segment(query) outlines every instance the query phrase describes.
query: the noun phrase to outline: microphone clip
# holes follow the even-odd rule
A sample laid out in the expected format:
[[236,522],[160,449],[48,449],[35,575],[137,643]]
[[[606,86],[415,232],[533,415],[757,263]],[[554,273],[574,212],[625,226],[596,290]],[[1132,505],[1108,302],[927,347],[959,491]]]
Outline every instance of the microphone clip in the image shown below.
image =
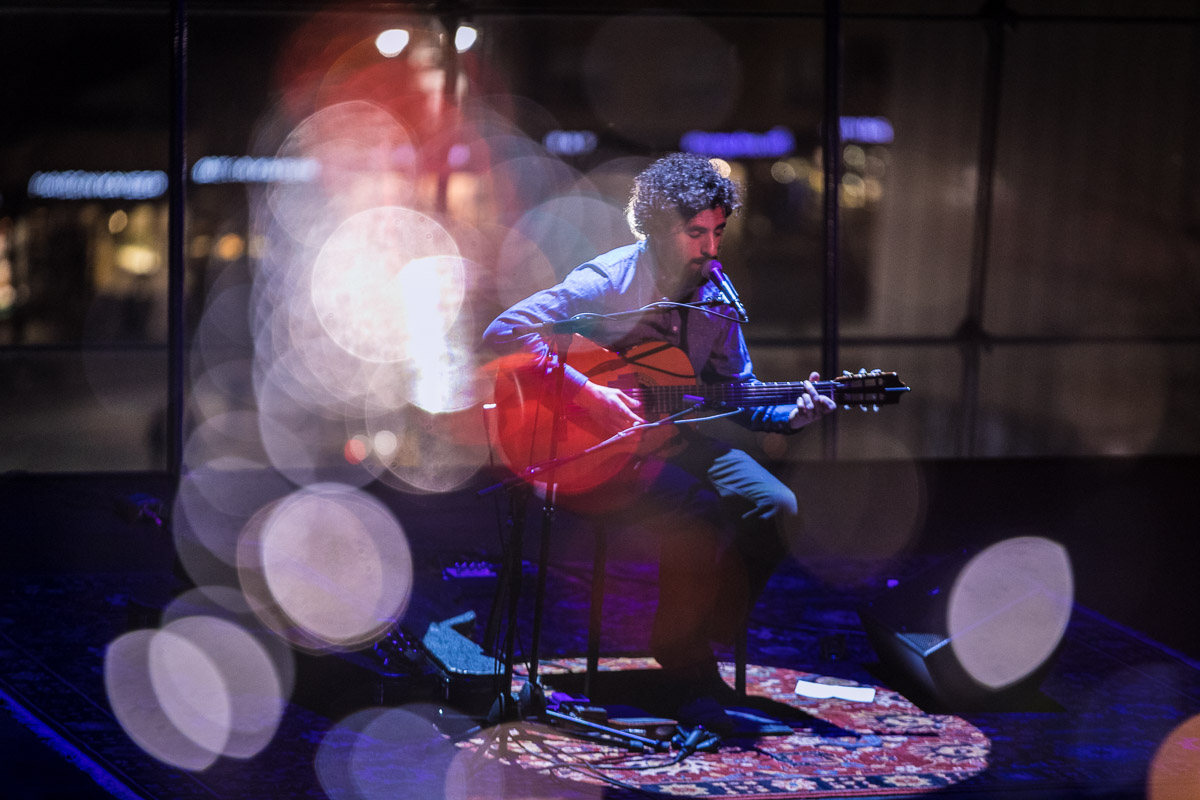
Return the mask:
[[724,273],[719,261],[712,260],[707,271],[709,279],[716,287],[728,305],[734,309],[738,316],[741,323],[749,323],[749,317],[744,306],[732,284]]

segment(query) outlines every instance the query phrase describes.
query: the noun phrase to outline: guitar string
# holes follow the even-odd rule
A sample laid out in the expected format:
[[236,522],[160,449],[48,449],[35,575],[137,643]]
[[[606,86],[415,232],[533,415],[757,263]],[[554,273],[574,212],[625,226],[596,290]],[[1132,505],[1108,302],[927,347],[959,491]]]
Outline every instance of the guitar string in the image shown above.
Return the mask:
[[[666,409],[679,407],[689,395],[701,396],[708,400],[716,400],[724,404],[733,403],[753,407],[774,403],[785,404],[793,402],[805,389],[802,382],[779,382],[775,383],[742,385],[728,384],[681,386],[661,386],[637,387],[630,390],[630,394],[639,400],[648,400],[652,411],[660,412]],[[830,381],[813,384],[818,394],[837,399],[841,388],[840,402],[845,405],[877,405],[889,402],[884,381],[874,378],[867,384],[861,380],[854,383],[865,385],[849,386],[846,382]]]
[[[806,382],[802,381],[793,382],[765,382],[749,384],[728,383],[677,385],[642,385],[633,387],[632,391],[651,393],[672,391],[697,394],[707,391],[738,393],[772,393],[795,387],[802,388]],[[813,384],[815,389],[830,391],[842,388],[848,391],[866,391],[871,389],[886,388],[883,376],[873,376],[868,382],[855,377],[854,385],[848,380],[836,381],[818,381]]]

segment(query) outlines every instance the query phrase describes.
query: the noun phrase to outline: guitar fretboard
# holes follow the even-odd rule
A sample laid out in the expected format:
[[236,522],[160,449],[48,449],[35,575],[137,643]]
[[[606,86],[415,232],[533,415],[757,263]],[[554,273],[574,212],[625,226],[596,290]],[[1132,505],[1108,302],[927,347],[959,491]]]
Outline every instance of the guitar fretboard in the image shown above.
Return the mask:
[[[642,386],[629,390],[629,394],[645,403],[652,413],[667,413],[684,408],[698,401],[690,398],[702,399],[712,406],[754,407],[794,403],[805,390],[803,382],[770,382],[755,384],[704,384],[657,386]],[[838,400],[839,390],[846,388],[836,381],[823,381],[813,384],[818,393]]]

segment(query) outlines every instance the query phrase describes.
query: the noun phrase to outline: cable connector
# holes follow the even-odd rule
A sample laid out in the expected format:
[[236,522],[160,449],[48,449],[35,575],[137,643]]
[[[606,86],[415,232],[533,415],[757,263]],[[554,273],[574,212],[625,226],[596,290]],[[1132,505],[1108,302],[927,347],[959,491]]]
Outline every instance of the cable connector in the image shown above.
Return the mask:
[[702,725],[698,725],[685,736],[678,732],[671,742],[680,749],[680,759],[697,752],[716,752],[722,739],[719,735],[706,729]]

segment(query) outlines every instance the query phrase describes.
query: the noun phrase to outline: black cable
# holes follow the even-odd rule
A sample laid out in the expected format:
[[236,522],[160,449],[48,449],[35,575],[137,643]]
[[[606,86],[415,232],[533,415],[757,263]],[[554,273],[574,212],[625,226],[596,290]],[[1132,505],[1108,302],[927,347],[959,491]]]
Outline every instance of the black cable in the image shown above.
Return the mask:
[[650,310],[658,308],[673,307],[699,311],[706,314],[739,323],[744,322],[740,318],[719,312],[705,306],[698,304],[680,303],[672,301],[659,301],[645,306],[640,310]]

